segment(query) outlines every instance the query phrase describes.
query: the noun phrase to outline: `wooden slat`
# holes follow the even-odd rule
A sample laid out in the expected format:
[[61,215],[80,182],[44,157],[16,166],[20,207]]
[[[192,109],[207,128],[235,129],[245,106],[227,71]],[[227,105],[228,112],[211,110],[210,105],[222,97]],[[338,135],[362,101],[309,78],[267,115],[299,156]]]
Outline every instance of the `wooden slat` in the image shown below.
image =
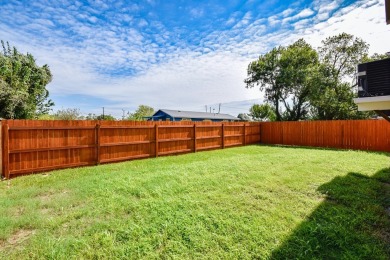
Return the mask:
[[95,154],[96,158],[96,164],[99,165],[100,163],[100,146],[101,148],[100,139],[100,133],[101,135],[100,131],[101,127],[100,124],[96,124],[95,131],[95,142],[96,156]]
[[158,127],[159,127],[157,123],[155,126],[155,157],[158,157],[159,153],[159,146],[158,131]]
[[225,126],[226,125],[222,124],[222,132],[221,130],[222,134],[221,135],[222,149],[226,148],[225,147],[225,139],[224,141],[225,137],[225,132],[224,134],[225,130]]
[[[106,143],[100,144],[100,147],[118,146],[134,145],[147,144],[148,144],[156,142],[153,140],[151,141],[140,141],[128,142],[112,143]],[[164,140],[159,140],[159,142],[161,142]]]
[[193,146],[193,151],[196,152],[197,152],[197,139],[196,128],[197,128],[196,124],[194,124],[193,129],[193,141],[194,139]]
[[246,126],[244,123],[244,127],[243,142],[244,147],[246,144],[246,136],[247,138],[246,130]]
[[59,165],[44,167],[31,168],[27,169],[19,170],[14,170],[10,172],[10,175],[16,175],[30,173],[36,173],[50,171],[60,169],[70,168],[86,166],[93,166],[95,165],[94,162],[85,162],[83,163],[79,163],[67,164]]
[[94,148],[97,146],[93,145],[81,145],[79,146],[71,146],[53,147],[46,147],[27,149],[23,149],[9,150],[9,154],[22,153],[34,152],[47,151],[60,150],[79,149],[90,148]]
[[190,125],[159,125],[159,128],[191,128],[194,126]]
[[245,135],[242,134],[233,134],[229,135],[225,135],[225,137],[240,137]]
[[8,121],[3,121],[2,130],[2,154],[2,168],[3,166],[2,172],[3,176],[7,179],[9,179],[10,175],[9,166],[9,126],[7,122]]
[[118,162],[121,161],[125,161],[135,159],[148,158],[153,156],[150,154],[143,154],[141,155],[135,155],[123,157],[115,158],[111,159],[107,159],[101,160],[101,163]]
[[123,125],[125,126],[103,126],[100,128],[105,129],[153,129],[155,126],[154,125],[150,126],[145,125],[145,126],[140,125],[136,126],[138,125],[131,126],[127,126]]
[[242,146],[242,143],[233,143],[229,144],[225,144],[225,147],[238,146]]
[[186,141],[193,140],[193,138],[173,138],[169,139],[159,139],[158,142],[166,142],[181,141]]
[[164,155],[173,154],[186,153],[191,152],[191,149],[184,149],[180,150],[175,150],[171,151],[159,152],[159,155]]
[[85,127],[81,126],[65,127],[26,127],[12,126],[14,127],[9,127],[9,130],[12,131],[22,131],[39,130],[80,130],[82,129],[87,130],[91,130],[95,128],[96,127]]
[[219,138],[223,137],[219,135],[217,136],[207,136],[197,137],[197,140],[210,139]]
[[199,150],[203,150],[212,149],[221,148],[221,146],[219,145],[215,145],[213,146],[201,147],[197,149]]
[[213,125],[197,125],[197,128],[215,128],[220,127],[223,125],[221,124],[215,124]]

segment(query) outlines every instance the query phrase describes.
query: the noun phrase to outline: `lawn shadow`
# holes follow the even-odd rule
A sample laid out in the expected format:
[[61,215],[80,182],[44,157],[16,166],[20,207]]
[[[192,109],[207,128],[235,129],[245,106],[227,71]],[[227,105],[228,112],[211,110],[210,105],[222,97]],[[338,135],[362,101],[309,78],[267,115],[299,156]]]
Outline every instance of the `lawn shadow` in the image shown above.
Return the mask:
[[292,149],[297,149],[316,150],[335,151],[347,151],[345,152],[352,151],[358,151],[376,154],[381,155],[390,155],[390,153],[385,151],[381,151],[361,150],[356,149],[342,148],[327,147],[315,146],[304,146],[294,145],[274,144],[267,144],[262,143],[258,144],[252,144],[255,145],[269,147],[276,147]]
[[353,172],[348,173],[345,177],[336,177],[331,181],[320,186],[317,190],[326,195],[326,200],[304,221],[298,226],[282,245],[272,252],[271,259],[390,259],[390,168],[384,168],[371,177]]

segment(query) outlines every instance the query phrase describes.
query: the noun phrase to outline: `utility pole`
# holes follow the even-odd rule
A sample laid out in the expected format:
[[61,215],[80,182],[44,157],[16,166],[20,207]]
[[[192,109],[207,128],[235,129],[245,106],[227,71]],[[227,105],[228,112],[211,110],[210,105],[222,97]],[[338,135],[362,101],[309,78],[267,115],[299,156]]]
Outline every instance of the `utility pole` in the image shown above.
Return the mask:
[[125,109],[122,109],[123,113],[122,120],[126,119],[125,118]]
[[104,116],[104,107],[101,108],[103,108],[103,112],[102,117],[104,121],[105,114]]
[[219,107],[218,114],[220,113],[221,105],[221,103],[219,103]]
[[210,114],[211,112],[211,106],[210,108]]
[[205,106],[206,110],[206,114],[208,111],[207,105],[205,105]]

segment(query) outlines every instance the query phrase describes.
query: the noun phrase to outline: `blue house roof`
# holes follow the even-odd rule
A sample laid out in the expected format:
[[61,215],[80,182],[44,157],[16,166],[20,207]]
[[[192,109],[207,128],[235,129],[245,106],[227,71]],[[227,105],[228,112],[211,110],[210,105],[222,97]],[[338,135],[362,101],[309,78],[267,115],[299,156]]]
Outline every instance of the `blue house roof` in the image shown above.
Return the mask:
[[199,112],[187,111],[176,110],[160,109],[152,116],[147,118],[150,118],[156,120],[170,118],[173,120],[192,119],[190,120],[197,121],[208,120],[217,121],[221,121],[225,120],[232,121],[239,121],[240,119],[236,117],[232,116],[228,114],[214,113]]

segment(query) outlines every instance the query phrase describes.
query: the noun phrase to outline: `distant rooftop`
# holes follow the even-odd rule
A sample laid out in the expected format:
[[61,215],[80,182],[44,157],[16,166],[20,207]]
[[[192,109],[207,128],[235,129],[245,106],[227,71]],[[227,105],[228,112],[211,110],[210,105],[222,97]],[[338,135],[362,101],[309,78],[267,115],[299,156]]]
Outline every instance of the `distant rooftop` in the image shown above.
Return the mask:
[[[174,118],[185,118],[192,119],[190,118],[203,119],[208,119],[213,120],[211,119],[224,120],[241,120],[238,118],[228,114],[216,113],[199,112],[187,111],[175,110],[161,109],[158,111],[161,111],[165,113]],[[159,113],[157,111],[155,114]]]

